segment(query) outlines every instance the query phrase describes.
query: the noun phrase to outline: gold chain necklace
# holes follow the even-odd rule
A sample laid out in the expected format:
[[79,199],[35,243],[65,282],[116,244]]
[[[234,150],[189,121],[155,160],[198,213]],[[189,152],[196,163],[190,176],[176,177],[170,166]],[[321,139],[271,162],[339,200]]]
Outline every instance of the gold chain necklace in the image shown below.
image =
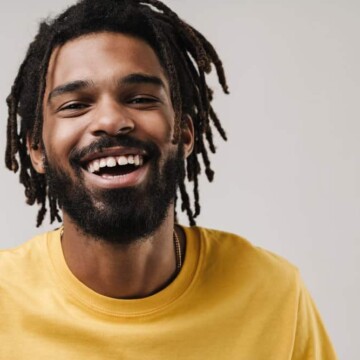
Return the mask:
[[176,268],[176,273],[177,275],[180,271],[182,266],[182,260],[181,247],[179,239],[175,229],[173,231],[173,236],[175,252]]

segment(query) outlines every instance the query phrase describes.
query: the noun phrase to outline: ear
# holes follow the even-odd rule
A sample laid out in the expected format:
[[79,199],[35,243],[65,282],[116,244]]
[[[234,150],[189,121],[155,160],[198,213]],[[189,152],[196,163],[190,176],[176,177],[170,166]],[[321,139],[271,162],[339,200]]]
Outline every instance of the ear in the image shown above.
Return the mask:
[[31,143],[32,143],[30,134],[27,137],[27,149],[30,156],[31,162],[33,166],[33,167],[38,173],[43,174],[45,173],[45,168],[44,164],[45,158],[44,152],[42,146],[40,145],[36,148],[33,147]]
[[185,158],[186,158],[192,153],[194,146],[194,128],[192,119],[190,115],[186,114],[184,114],[184,116],[181,128],[181,137],[183,145],[184,153]]

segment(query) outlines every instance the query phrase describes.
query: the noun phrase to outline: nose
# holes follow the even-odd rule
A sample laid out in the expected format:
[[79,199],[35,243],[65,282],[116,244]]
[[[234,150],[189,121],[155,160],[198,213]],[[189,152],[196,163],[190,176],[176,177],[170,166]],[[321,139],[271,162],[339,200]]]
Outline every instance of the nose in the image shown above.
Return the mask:
[[97,105],[96,111],[94,112],[94,116],[91,122],[91,133],[96,136],[108,135],[109,136],[115,136],[121,134],[123,135],[132,132],[135,128],[135,124],[129,115],[127,110],[118,102],[114,99],[102,99]]

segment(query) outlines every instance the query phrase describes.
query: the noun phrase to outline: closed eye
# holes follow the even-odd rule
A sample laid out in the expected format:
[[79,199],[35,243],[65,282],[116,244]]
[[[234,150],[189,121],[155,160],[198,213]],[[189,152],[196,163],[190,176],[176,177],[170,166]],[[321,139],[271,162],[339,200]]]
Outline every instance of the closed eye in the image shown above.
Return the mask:
[[146,97],[142,96],[140,97],[136,97],[129,100],[128,99],[128,104],[132,105],[145,106],[152,105],[156,104],[160,102],[158,99],[151,97]]
[[71,110],[82,110],[88,107],[89,105],[84,103],[80,103],[74,102],[76,103],[72,103],[66,104],[58,109],[60,110],[58,111]]

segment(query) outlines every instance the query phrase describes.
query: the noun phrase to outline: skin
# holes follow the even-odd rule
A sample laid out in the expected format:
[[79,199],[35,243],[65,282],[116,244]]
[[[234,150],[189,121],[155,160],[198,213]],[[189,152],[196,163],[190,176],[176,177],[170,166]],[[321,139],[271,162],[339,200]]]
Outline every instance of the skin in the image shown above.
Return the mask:
[[[174,130],[174,111],[171,101],[168,79],[155,53],[147,43],[139,39],[124,34],[103,32],[84,36],[74,39],[55,49],[51,57],[47,77],[47,85],[43,103],[43,142],[50,164],[55,164],[75,180],[76,176],[69,162],[70,151],[75,148],[82,148],[92,143],[98,137],[103,135],[114,136],[120,131],[142,140],[152,140],[161,151],[160,165],[177,150],[177,145],[172,142]],[[176,269],[176,263],[173,240],[174,218],[174,209],[172,204],[165,220],[152,236],[129,245],[116,245],[93,239],[80,231],[67,214],[63,212],[64,231],[62,246],[65,259],[72,273],[82,282],[90,288],[103,295],[115,298],[142,298],[155,293],[164,287],[173,279]],[[189,156],[193,148],[194,132],[191,119],[187,117],[182,132],[185,156]],[[162,85],[145,82],[130,84],[125,81],[131,74],[143,74],[160,79]],[[34,168],[40,173],[44,173],[43,160],[43,149],[35,150],[29,147],[30,155]],[[108,185],[95,182],[85,174],[85,186],[96,196],[96,191],[106,189]],[[88,85],[69,91],[57,91],[65,85],[75,81],[85,81]],[[131,186],[142,186],[147,180],[147,171]],[[185,239],[181,229],[177,227],[183,254],[185,250]],[[110,184],[110,187],[125,186],[121,184]]]

